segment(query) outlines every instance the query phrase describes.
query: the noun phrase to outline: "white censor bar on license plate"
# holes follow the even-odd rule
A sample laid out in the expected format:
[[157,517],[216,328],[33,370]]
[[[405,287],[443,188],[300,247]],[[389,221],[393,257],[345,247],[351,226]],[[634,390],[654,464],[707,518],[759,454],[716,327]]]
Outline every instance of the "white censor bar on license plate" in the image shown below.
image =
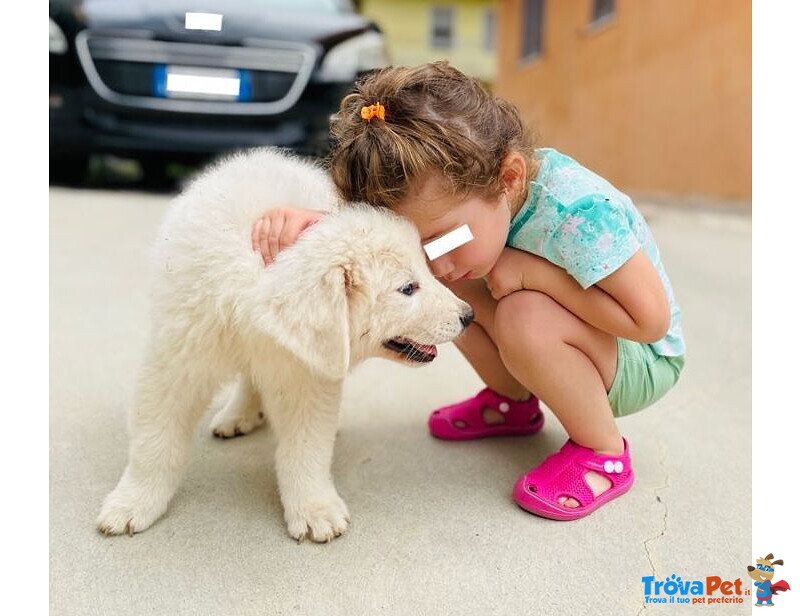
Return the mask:
[[424,250],[431,261],[465,244],[474,239],[468,224],[465,224],[457,228],[434,240],[423,245]]
[[240,74],[238,70],[195,67],[173,66],[168,66],[166,77],[166,94],[171,97],[180,97],[224,99],[235,99],[240,95],[241,81]]
[[223,14],[202,13],[188,12],[185,15],[185,29],[190,30],[198,30],[221,31],[222,27]]

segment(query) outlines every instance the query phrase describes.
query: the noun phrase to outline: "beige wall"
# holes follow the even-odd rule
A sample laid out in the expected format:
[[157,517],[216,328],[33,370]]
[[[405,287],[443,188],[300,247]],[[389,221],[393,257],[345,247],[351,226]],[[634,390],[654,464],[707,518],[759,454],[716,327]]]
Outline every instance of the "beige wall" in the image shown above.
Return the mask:
[[751,197],[751,2],[738,0],[617,0],[616,16],[607,23],[588,27],[592,0],[545,0],[542,55],[526,62],[520,60],[522,29],[522,0],[504,0],[498,4],[499,65],[495,93],[515,103],[540,134],[539,144],[559,148],[625,190],[742,199]]
[[[398,2],[383,0],[361,0],[361,14],[377,22],[386,35],[391,63],[398,65],[413,66],[441,59],[447,59],[462,71],[486,82],[492,82],[496,71],[496,41],[494,50],[485,49],[484,40],[485,11],[495,6],[494,0],[405,0]],[[452,48],[446,49],[433,48],[431,44],[432,12],[434,6],[450,6],[454,8],[454,43]]]

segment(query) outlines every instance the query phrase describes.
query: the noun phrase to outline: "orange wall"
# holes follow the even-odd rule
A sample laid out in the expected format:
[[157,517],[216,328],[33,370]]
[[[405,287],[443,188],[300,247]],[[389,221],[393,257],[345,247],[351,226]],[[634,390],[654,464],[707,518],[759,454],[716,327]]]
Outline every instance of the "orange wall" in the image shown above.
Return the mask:
[[544,0],[543,52],[536,59],[520,61],[522,29],[522,0],[502,0],[499,4],[499,61],[494,93],[515,103],[539,134],[538,144],[559,148],[625,190],[747,199],[751,196],[751,2],[739,0],[618,0],[615,17],[603,25],[589,27],[591,0]]

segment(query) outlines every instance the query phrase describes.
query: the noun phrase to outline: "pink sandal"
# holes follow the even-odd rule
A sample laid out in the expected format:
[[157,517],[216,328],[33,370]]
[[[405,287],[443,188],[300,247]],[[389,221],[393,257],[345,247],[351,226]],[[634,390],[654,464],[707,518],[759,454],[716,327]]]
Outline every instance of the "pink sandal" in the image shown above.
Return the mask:
[[[496,436],[531,435],[542,429],[544,422],[544,416],[539,407],[539,400],[533,395],[526,401],[516,401],[500,394],[487,387],[473,397],[455,404],[443,407],[434,411],[429,418],[428,424],[430,432],[434,437],[446,440],[468,440]],[[500,412],[506,420],[502,423],[490,424],[485,421],[483,415],[484,409],[492,409]],[[465,424],[460,428],[457,422]]]
[[[628,491],[634,483],[634,478],[627,439],[623,439],[625,448],[623,454],[618,456],[597,454],[591,449],[581,446],[570,440],[556,453],[545,459],[543,463],[519,478],[514,487],[513,496],[517,504],[527,511],[546,518],[565,521],[581,518],[591,513],[604,504]],[[595,497],[585,479],[587,471],[593,471],[607,478],[612,485],[604,492]],[[580,504],[576,507],[567,507],[558,502],[562,496],[574,499]]]

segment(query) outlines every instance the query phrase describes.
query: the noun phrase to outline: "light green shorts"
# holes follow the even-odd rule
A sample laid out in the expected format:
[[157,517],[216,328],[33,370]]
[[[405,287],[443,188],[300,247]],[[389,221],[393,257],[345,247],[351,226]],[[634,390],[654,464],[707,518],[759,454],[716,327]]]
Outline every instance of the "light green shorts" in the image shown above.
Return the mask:
[[666,394],[677,382],[684,365],[684,356],[668,357],[657,355],[649,344],[636,342],[617,337],[617,370],[608,397],[614,416],[620,417],[632,414],[649,406]]

